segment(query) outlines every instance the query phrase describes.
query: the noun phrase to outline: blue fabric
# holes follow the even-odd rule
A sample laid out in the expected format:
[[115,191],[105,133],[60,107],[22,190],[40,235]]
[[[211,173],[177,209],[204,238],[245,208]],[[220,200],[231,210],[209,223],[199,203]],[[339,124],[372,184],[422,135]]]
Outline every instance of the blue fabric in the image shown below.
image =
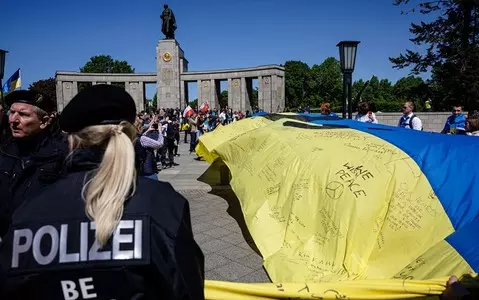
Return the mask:
[[445,124],[445,126],[443,130],[443,133],[448,133],[455,134],[457,130],[465,130],[466,124],[466,116],[462,114],[460,114],[456,117],[453,115],[449,116]]
[[252,117],[255,117],[268,115],[268,113],[262,111],[252,114]]
[[479,139],[462,135],[445,135],[384,125],[359,122],[351,120],[328,120],[311,118],[311,122],[316,124],[344,126],[372,134],[392,144],[401,149],[413,159],[428,179],[434,191],[448,215],[451,222],[456,230],[473,221],[479,214],[479,201],[472,201],[479,197],[479,177],[476,172],[479,168],[479,160],[475,159],[479,149]]
[[151,174],[153,175],[147,175],[144,176],[142,177],[146,178],[158,181],[158,174]]
[[479,232],[479,219],[476,219],[475,221],[458,231],[457,231],[445,239],[462,257],[471,267],[476,273],[479,272],[479,239],[476,238]]

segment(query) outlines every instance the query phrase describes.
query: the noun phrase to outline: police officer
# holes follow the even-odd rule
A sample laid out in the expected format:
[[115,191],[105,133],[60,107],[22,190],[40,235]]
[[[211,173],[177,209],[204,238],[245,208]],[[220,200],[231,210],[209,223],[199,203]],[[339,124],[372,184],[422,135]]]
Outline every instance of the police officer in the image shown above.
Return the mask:
[[6,275],[4,299],[204,299],[204,256],[193,238],[188,201],[175,191],[170,184],[136,176],[133,140],[136,134],[134,123],[136,114],[134,102],[130,95],[121,88],[109,85],[96,85],[77,94],[65,108],[60,117],[60,126],[68,135],[70,154],[66,160],[67,174],[37,197],[30,200],[15,212],[11,227],[0,249],[0,261]]
[[11,137],[0,145],[0,238],[6,233],[10,222],[11,214],[25,201],[35,196],[45,187],[57,180],[61,172],[68,149],[64,135],[54,128],[55,119],[52,114],[55,109],[55,104],[48,96],[36,91],[18,90],[7,95],[4,100],[10,108],[8,119],[9,128]]

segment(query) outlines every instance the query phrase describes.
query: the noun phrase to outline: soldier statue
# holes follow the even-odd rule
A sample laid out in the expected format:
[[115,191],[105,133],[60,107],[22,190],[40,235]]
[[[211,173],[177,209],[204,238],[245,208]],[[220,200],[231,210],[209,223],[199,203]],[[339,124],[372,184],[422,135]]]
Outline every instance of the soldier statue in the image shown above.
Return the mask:
[[165,39],[175,39],[175,31],[177,28],[175,17],[173,11],[169,8],[167,4],[164,4],[164,9],[161,16],[162,22],[162,32],[165,36]]

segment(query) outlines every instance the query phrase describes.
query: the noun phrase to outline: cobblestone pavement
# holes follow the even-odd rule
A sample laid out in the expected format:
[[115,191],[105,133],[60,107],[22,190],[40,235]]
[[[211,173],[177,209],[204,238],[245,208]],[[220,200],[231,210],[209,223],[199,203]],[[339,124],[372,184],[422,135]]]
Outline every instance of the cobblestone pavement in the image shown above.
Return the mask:
[[246,227],[239,203],[233,192],[226,186],[212,186],[197,180],[204,174],[209,166],[206,162],[195,160],[196,154],[189,154],[189,144],[183,143],[183,132],[179,150],[180,156],[174,159],[180,165],[169,169],[161,170],[159,174],[160,180],[170,182],[176,190],[188,199],[190,206],[192,223],[195,239],[202,249],[205,256],[205,265],[206,279],[237,282],[271,282],[262,266],[262,260]]

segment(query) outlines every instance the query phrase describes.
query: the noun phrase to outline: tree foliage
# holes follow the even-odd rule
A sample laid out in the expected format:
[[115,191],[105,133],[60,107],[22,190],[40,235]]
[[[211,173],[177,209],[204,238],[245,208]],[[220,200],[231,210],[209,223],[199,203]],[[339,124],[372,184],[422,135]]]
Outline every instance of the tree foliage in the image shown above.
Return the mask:
[[426,47],[424,52],[408,50],[397,57],[389,58],[396,68],[410,68],[413,75],[428,71],[432,74],[431,89],[436,107],[446,108],[451,105],[459,103],[470,109],[476,107],[479,95],[479,51],[477,43],[479,31],[479,14],[477,13],[479,1],[475,0],[421,0],[417,5],[413,6],[413,1],[407,0],[395,0],[393,4],[406,8],[405,13],[419,13],[425,15],[438,15],[433,21],[416,23],[411,24],[410,31],[414,37],[410,39],[415,45]]
[[286,104],[287,107],[298,107],[302,105],[308,105],[310,101],[309,97],[310,91],[309,85],[311,81],[311,74],[309,66],[307,64],[300,61],[286,61],[284,66],[285,70],[285,82]]
[[226,108],[228,105],[228,92],[227,90],[223,90],[220,94],[218,99],[219,105],[221,109]]
[[198,98],[194,99],[194,100],[189,102],[188,104],[191,108],[196,109],[198,108]]
[[[342,107],[341,99],[342,97],[342,76],[339,61],[332,57],[328,57],[319,65],[313,65],[311,68],[306,64],[300,61],[288,61],[285,65],[286,89],[286,106],[291,109],[308,106],[311,107],[319,107],[322,102],[330,102],[334,111],[341,111]],[[366,82],[361,79],[354,82],[352,87],[353,105],[355,107],[359,101],[367,101],[373,106],[375,110],[386,112],[393,112],[400,111],[402,104],[406,101],[414,101],[419,111],[422,107],[424,102],[428,97],[428,85],[422,78],[413,76],[404,77],[393,84],[391,81],[374,76]],[[358,99],[356,97],[362,90],[362,93]]]
[[56,83],[54,78],[47,78],[49,79],[45,79],[36,81],[29,85],[29,89],[32,90],[36,90],[43,93],[48,96],[54,101],[54,102],[56,106],[57,101],[56,100]]
[[258,94],[258,87],[252,89],[251,94],[250,105],[252,110],[257,109],[259,105]]
[[80,68],[80,72],[85,73],[134,73],[134,69],[129,63],[125,61],[115,60],[109,55],[96,55],[98,56],[91,57],[89,61],[82,67]]
[[152,104],[151,104],[154,110],[156,110],[158,105],[156,104],[158,104],[157,93],[154,94],[156,95],[154,95],[152,100]]

